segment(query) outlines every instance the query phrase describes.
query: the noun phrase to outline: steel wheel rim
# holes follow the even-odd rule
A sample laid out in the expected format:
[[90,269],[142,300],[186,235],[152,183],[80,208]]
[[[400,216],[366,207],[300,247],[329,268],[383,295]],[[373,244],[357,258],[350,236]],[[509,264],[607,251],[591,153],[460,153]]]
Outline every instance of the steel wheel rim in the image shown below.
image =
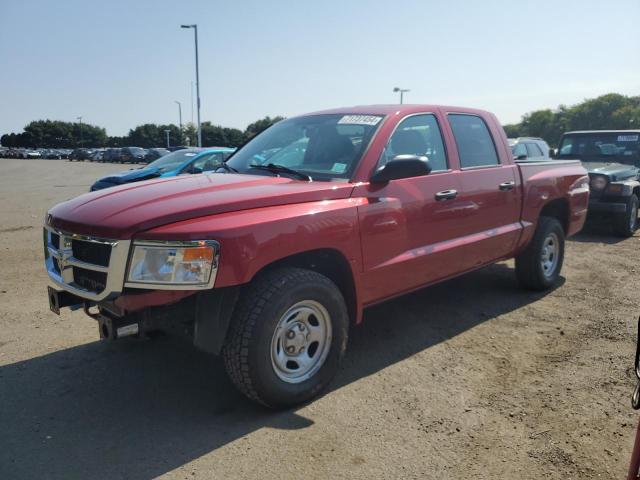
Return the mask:
[[300,383],[312,377],[323,365],[328,355],[330,349],[332,336],[332,326],[329,314],[325,307],[313,300],[303,300],[290,307],[281,317],[278,322],[272,338],[271,347],[271,361],[273,370],[280,379],[288,383]]
[[630,222],[629,226],[631,231],[634,231],[636,227],[638,214],[638,205],[636,202],[632,202],[630,218]]
[[545,239],[542,246],[541,265],[544,276],[548,278],[554,275],[558,264],[560,249],[558,236],[554,233],[550,233]]

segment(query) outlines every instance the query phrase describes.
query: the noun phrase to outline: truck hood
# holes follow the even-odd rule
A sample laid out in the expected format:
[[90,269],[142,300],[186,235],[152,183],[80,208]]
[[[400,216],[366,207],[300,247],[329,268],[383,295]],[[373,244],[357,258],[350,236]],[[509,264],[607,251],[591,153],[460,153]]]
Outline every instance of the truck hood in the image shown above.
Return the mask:
[[640,170],[638,167],[631,165],[619,163],[593,162],[583,162],[583,165],[587,170],[589,174],[598,174],[608,176],[611,181],[619,181],[624,179],[638,177]]
[[161,173],[159,169],[154,167],[145,167],[147,168],[134,169],[123,171],[100,178],[97,182],[113,183],[111,184],[117,185],[159,177]]
[[88,193],[57,205],[50,210],[46,222],[53,227],[67,232],[113,239],[129,239],[139,232],[180,221],[226,212],[297,203],[348,198],[353,188],[350,183],[320,182],[309,182],[280,177],[216,173],[154,179],[145,182],[128,184]]

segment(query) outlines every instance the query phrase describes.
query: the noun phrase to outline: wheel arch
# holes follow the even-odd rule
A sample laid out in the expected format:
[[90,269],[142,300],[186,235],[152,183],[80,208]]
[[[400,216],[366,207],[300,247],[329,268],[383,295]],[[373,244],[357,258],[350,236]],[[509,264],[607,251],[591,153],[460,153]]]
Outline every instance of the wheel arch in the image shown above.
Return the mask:
[[272,270],[284,267],[293,267],[306,269],[314,271],[323,275],[330,279],[338,288],[344,297],[349,315],[351,323],[358,323],[360,315],[357,300],[357,290],[353,271],[350,263],[343,253],[336,249],[330,248],[320,248],[297,253],[274,261],[264,266],[257,271],[252,278],[251,281],[258,276]]
[[560,222],[565,233],[566,234],[568,232],[570,216],[570,208],[568,200],[565,198],[557,198],[544,205],[540,212],[540,217],[544,216],[554,218]]

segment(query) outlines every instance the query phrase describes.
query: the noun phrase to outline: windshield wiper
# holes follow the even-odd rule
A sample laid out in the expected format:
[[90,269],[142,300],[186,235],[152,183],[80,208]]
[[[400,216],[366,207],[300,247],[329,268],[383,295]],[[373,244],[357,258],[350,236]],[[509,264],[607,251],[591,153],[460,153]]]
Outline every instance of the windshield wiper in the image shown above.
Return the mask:
[[285,173],[288,174],[293,175],[303,180],[310,181],[313,179],[308,175],[285,166],[277,164],[269,163],[265,165],[255,164],[250,164],[249,167],[252,168],[266,170],[275,174]]

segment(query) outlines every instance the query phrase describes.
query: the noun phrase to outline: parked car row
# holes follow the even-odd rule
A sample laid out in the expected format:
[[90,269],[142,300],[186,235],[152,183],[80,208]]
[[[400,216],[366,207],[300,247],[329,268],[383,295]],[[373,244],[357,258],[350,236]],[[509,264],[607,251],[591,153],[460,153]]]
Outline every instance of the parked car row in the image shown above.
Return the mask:
[[108,148],[87,148],[65,149],[47,149],[43,148],[37,149],[12,148],[0,147],[0,158],[35,159],[68,159],[71,161],[89,161],[123,163],[149,163],[169,153],[169,150],[165,148],[156,148],[144,149],[140,147]]
[[169,153],[169,150],[162,148],[154,148],[146,149],[139,147],[125,147],[121,148],[103,148],[93,149],[83,148],[74,150],[68,159],[82,161],[88,160],[90,161],[116,163],[148,163],[161,157]]
[[45,159],[67,159],[72,152],[72,149],[35,149],[13,148],[0,147],[0,158],[36,159],[40,158]]

